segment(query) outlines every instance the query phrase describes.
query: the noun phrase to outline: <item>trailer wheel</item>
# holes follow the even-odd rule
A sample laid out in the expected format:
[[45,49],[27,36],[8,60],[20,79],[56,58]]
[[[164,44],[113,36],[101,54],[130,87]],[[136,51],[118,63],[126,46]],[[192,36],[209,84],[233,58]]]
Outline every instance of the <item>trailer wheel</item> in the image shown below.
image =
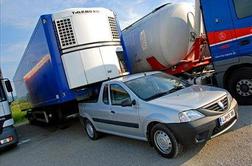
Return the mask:
[[154,146],[155,150],[162,156],[166,158],[173,158],[177,156],[181,151],[182,147],[178,142],[175,136],[165,125],[161,124],[156,124],[151,130],[151,141]]
[[30,125],[35,125],[36,124],[36,120],[33,116],[32,112],[28,111],[27,112],[26,116],[28,120]]
[[243,105],[247,105],[252,104],[252,68],[250,67],[245,67],[237,70],[229,77],[227,81],[226,81],[228,85],[228,89],[232,96],[237,100],[239,104]]

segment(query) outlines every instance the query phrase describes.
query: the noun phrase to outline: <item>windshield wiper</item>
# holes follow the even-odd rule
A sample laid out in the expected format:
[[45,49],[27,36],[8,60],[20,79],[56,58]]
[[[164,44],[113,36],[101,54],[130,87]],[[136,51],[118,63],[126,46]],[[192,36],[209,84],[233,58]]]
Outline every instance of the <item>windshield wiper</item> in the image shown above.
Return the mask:
[[169,89],[169,93],[172,93],[179,90],[184,89],[184,87],[182,86],[177,86],[175,87],[170,90]]
[[146,99],[147,101],[152,100],[156,98],[161,97],[165,95],[170,93],[171,92],[168,91],[164,92],[158,93],[154,95],[149,97]]

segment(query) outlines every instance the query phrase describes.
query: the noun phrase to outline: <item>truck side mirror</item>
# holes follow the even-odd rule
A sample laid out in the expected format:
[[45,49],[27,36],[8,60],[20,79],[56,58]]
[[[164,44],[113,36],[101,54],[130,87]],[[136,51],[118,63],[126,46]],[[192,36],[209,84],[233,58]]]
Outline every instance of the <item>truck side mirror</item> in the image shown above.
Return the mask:
[[5,83],[7,91],[11,93],[12,91],[13,93],[13,89],[9,80],[6,80]]

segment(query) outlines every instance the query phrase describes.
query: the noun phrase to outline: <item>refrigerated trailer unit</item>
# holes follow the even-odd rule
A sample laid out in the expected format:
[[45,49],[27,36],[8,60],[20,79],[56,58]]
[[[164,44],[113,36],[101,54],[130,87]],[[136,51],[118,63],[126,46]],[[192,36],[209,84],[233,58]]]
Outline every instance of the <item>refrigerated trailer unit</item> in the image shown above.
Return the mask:
[[[252,104],[252,9],[252,0],[225,0],[221,1],[217,0],[195,0],[195,8],[190,4],[185,3],[173,4],[166,4],[156,9],[147,15],[123,30],[122,35],[122,40],[125,50],[125,57],[128,68],[131,73],[155,70],[163,70],[171,74],[181,75],[187,73],[195,73],[200,79],[206,77],[212,79],[211,83],[215,83],[218,87],[223,87],[229,90],[233,96],[237,99],[240,104]],[[214,75],[210,76],[213,72],[214,68]]]
[[61,11],[53,14],[43,15],[39,18],[38,22],[18,67],[14,77],[14,82],[18,98],[28,101],[33,106],[28,113],[29,120],[35,120],[47,122],[60,120],[77,115],[78,110],[76,98],[80,90],[86,87],[102,81],[120,76],[124,71],[123,62],[118,61],[123,59],[122,54],[122,49],[119,37],[118,25],[114,13],[108,9],[102,8],[75,8]]

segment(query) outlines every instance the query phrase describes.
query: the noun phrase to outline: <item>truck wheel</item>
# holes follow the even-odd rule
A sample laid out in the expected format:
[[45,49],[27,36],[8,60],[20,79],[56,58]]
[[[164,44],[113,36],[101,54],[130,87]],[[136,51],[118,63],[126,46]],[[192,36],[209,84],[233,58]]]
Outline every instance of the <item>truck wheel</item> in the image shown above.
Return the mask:
[[96,130],[92,123],[88,120],[85,120],[84,123],[84,128],[88,137],[92,140],[97,140],[99,136],[99,134]]
[[166,158],[173,158],[177,156],[179,154],[180,148],[181,145],[179,144],[174,135],[165,125],[161,124],[156,124],[151,130],[151,139],[152,145],[154,145],[155,150],[162,156]]
[[252,68],[248,67],[244,67],[234,72],[235,73],[231,75],[227,81],[228,87],[228,89],[232,96],[237,100],[239,104],[243,105],[247,105],[252,104]]
[[28,120],[30,125],[35,125],[36,123],[36,119],[33,117],[32,112],[27,112],[27,115],[26,116]]

